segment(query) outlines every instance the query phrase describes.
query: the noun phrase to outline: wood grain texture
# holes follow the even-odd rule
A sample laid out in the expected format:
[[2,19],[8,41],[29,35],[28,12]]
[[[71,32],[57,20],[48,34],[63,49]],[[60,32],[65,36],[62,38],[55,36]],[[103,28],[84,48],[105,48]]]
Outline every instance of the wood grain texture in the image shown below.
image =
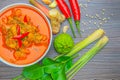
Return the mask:
[[[103,17],[110,17],[110,21],[109,19],[108,22],[103,25],[102,24],[102,28],[106,31],[106,35],[108,36],[110,40],[107,46],[88,63],[83,69],[79,71],[73,79],[74,80],[120,80],[120,0],[91,0],[91,2],[87,2],[87,0],[78,0],[80,4],[81,3],[87,5],[87,8],[81,8],[82,13],[81,24],[81,29],[84,30],[84,33],[82,33],[83,37],[81,39],[78,34],[77,34],[77,38],[73,39],[75,40],[75,43],[85,38],[86,37],[95,30],[96,30],[100,20],[96,19],[91,19],[93,18],[86,17],[86,14],[89,14],[94,16],[96,14],[100,14],[102,18]],[[0,63],[0,80],[10,80],[14,77],[20,74],[22,69],[23,68],[16,68],[8,66],[5,64],[1,62]],[[13,3],[27,3],[29,4],[28,0],[0,0],[0,9],[1,9],[6,6]],[[58,54],[54,51],[53,45],[52,45],[47,55],[48,56],[53,57]],[[93,44],[92,44],[85,49],[80,52],[80,54],[82,54],[90,48],[91,48]],[[105,10],[104,16],[101,12],[102,9],[106,9]],[[65,23],[61,24],[63,25],[61,26],[68,25],[68,23],[66,20]],[[71,31],[69,29],[68,33],[72,35]],[[88,24],[86,25],[82,24],[82,22],[84,22]],[[95,21],[97,24],[96,26],[94,23]],[[68,2],[68,0],[64,0],[67,2]],[[75,28],[76,32],[77,33],[77,30]],[[90,21],[91,23],[88,22]],[[42,0],[38,0],[40,1]]]

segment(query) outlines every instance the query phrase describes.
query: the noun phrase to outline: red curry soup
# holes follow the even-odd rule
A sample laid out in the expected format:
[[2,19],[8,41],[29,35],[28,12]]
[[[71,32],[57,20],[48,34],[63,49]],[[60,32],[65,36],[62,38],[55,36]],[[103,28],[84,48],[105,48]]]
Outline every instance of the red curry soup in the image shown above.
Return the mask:
[[17,6],[17,5],[13,7],[12,6],[8,8],[0,13],[0,57],[4,60],[12,64],[21,65],[29,64],[33,62],[34,62],[39,59],[44,55],[48,48],[50,44],[51,33],[50,32],[50,27],[46,19],[41,12],[40,12],[36,9],[30,6],[25,5],[21,5]]

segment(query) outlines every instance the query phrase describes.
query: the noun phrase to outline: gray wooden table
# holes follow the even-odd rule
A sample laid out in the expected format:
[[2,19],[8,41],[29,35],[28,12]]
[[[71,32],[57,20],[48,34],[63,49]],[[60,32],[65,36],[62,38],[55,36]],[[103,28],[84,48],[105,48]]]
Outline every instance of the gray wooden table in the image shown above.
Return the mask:
[[[78,34],[77,34],[77,38],[73,39],[76,41],[74,42],[77,42],[85,38],[86,37],[95,30],[100,27],[104,29],[106,31],[106,35],[108,36],[110,40],[107,46],[88,63],[83,69],[79,71],[73,79],[78,80],[120,80],[120,0],[90,0],[90,2],[87,2],[87,0],[79,0],[79,2],[81,5],[82,18],[81,19],[81,30],[84,32],[82,33],[83,37],[81,39]],[[22,68],[16,68],[8,66],[5,64],[1,62],[0,63],[0,80],[10,80],[14,77],[21,73]],[[27,3],[29,4],[28,0],[0,0],[0,9],[1,9],[6,6],[13,3]],[[58,54],[54,51],[53,45],[52,45],[47,55],[48,56],[53,57]],[[80,54],[82,54],[89,49],[89,48],[93,46],[91,45],[85,49],[80,52]],[[66,21],[60,26],[69,25],[67,21]],[[105,23],[104,23],[100,21],[104,21],[103,19],[106,19],[107,17],[107,21],[105,20]],[[72,35],[70,30],[67,32]],[[69,0],[65,0],[67,1]],[[77,29],[76,32],[77,33]],[[97,17],[99,18],[96,18]]]

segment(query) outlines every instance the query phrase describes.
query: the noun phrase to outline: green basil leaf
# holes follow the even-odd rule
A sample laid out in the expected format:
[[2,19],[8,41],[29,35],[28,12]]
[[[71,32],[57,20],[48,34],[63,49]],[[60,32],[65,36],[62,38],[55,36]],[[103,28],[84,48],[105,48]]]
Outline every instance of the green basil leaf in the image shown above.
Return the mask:
[[40,64],[36,64],[26,67],[24,67],[23,70],[29,70],[27,71],[40,67]]
[[45,58],[42,62],[45,68],[45,72],[50,74],[52,71],[58,71],[59,70],[58,67],[60,64],[55,62],[55,61],[49,58]]
[[65,72],[66,72],[72,67],[73,63],[73,61],[71,57],[67,56],[62,56],[58,58],[57,57],[56,62],[64,63],[65,65]]
[[51,77],[52,75],[53,80],[66,80],[65,68],[64,63],[63,65],[59,65],[59,69],[60,70],[51,72]]
[[44,58],[42,61],[43,66],[44,65],[48,65],[56,63],[55,61],[49,58]]
[[42,77],[39,77],[41,78],[37,80],[53,80],[50,74],[45,73]]
[[56,64],[50,64],[52,65],[43,66],[46,68],[44,68],[46,73],[50,74],[52,74],[50,73],[54,71],[55,72],[60,70],[60,66],[59,68],[60,64],[58,63],[54,63]]
[[24,68],[22,74],[25,78],[31,79],[36,80],[34,79],[39,79],[40,77],[44,75],[44,68],[41,66],[37,64],[27,67]]

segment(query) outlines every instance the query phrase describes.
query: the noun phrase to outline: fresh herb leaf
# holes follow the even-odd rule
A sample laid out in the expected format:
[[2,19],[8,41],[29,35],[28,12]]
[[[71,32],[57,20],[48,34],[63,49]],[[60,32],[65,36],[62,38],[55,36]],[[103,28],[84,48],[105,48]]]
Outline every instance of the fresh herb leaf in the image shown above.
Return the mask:
[[64,64],[60,64],[58,67],[58,69],[60,70],[51,72],[51,77],[52,75],[53,80],[66,80],[65,67],[65,65]]
[[25,66],[23,70],[30,70],[40,67],[40,64],[36,64],[26,67]]
[[51,74],[51,72],[55,71],[53,72],[55,72],[59,71],[60,67],[59,69],[60,64],[58,63],[59,64],[56,63],[54,64],[53,64],[45,66],[45,68],[44,68],[46,73]]
[[32,79],[38,79],[42,76],[44,75],[44,68],[41,66],[37,64],[33,65],[29,67],[25,67],[23,70],[22,74],[25,78]]
[[50,74],[45,73],[42,77],[39,77],[41,78],[37,80],[53,80]]
[[42,61],[43,66],[44,65],[48,65],[56,63],[55,61],[50,58],[44,58]]
[[72,66],[73,65],[72,58],[68,56],[62,56],[58,58],[57,57],[56,62],[63,63],[65,64],[65,72],[67,72]]
[[[57,62],[49,58],[45,58],[42,63],[47,66],[43,66],[46,68],[44,68],[46,73],[51,74],[53,80],[66,80],[65,69],[65,64],[60,62]],[[47,64],[46,65],[46,63],[47,63]]]

